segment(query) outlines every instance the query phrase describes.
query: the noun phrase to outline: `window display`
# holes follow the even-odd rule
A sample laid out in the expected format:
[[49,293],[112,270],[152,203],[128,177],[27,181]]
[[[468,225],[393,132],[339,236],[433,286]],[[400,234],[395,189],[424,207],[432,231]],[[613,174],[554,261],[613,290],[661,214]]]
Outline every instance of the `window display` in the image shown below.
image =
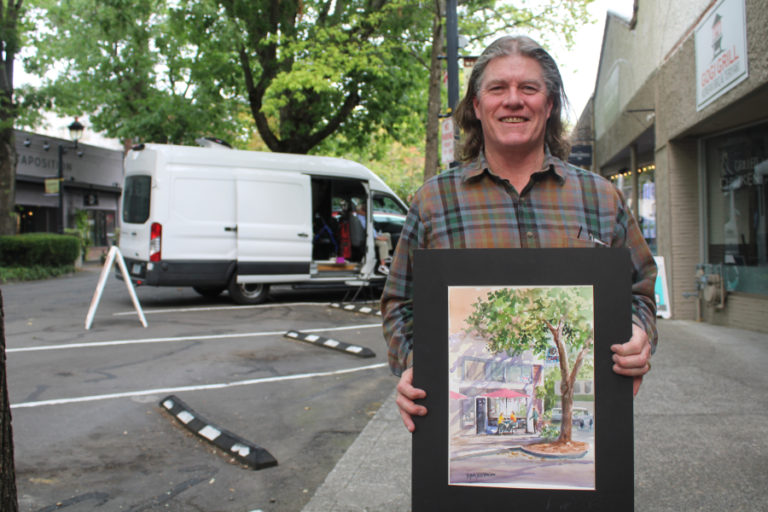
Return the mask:
[[[638,174],[639,199],[638,202],[638,220],[646,242],[654,255],[657,254],[656,198],[655,187],[655,164],[648,164],[641,167],[637,170]],[[632,183],[631,172],[627,171],[610,177],[614,184],[623,194],[630,208],[634,211],[632,203]]]
[[766,233],[766,205],[768,194],[765,183],[768,178],[768,123],[713,138],[705,142],[707,193],[708,264],[721,264],[726,290],[767,295],[768,291],[768,237]]

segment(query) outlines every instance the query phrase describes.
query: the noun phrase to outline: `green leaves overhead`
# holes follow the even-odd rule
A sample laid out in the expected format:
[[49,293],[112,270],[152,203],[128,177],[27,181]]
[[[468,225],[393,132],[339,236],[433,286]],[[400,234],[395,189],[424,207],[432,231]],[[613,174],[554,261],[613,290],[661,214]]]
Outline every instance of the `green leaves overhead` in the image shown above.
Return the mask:
[[[24,91],[30,107],[45,106],[65,115],[89,114],[93,129],[115,138],[159,142],[190,143],[199,136],[214,135],[244,147],[255,130],[270,150],[297,153],[332,151],[336,154],[368,148],[378,151],[383,140],[418,145],[425,133],[433,19],[442,19],[438,1],[401,0],[31,0],[26,24],[32,27],[25,60],[26,70],[41,77],[44,85],[37,91]],[[492,0],[474,0],[460,3],[460,32],[470,37],[476,51],[499,33],[516,29],[541,31],[568,39],[578,23],[584,19],[588,0],[561,3],[557,0],[538,1],[534,10]]]
[[[60,113],[71,115],[89,113],[93,129],[119,139],[158,142],[192,143],[197,136],[214,134],[224,137],[244,138],[243,115],[245,105],[238,97],[237,70],[222,53],[198,46],[200,32],[191,30],[183,16],[163,0],[37,0],[30,15],[38,30],[30,37],[36,52],[24,60],[27,70],[43,77],[42,93],[47,94],[51,107]],[[201,9],[194,14],[213,20],[217,18],[215,9]]]
[[420,19],[414,2],[406,0],[383,0],[339,2],[307,1],[299,3],[247,2],[248,9],[243,8],[243,2],[231,0],[223,3],[229,16],[242,32],[238,52],[252,114],[261,137],[272,150],[302,153],[309,151],[333,135],[347,140],[352,144],[366,144],[379,129],[395,133],[406,115],[424,109],[427,76],[418,77],[414,70],[418,64],[411,55],[423,37],[412,38],[413,30],[424,31],[429,24]]
[[477,332],[488,340],[488,347],[491,352],[507,352],[516,355],[530,349],[539,354],[544,354],[550,346],[554,346],[555,338],[560,336],[571,355],[582,349],[593,338],[592,291],[591,287],[549,287],[547,288],[501,288],[489,292],[486,297],[473,304],[473,310],[467,321]]

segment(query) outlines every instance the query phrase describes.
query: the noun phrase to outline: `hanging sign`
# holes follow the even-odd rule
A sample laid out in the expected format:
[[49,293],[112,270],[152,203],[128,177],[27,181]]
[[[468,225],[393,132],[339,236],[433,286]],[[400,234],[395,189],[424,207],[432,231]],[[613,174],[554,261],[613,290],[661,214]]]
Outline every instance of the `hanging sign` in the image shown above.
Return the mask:
[[441,126],[441,163],[444,165],[448,165],[454,161],[454,125],[452,117],[447,117],[442,119]]
[[701,110],[748,77],[745,5],[744,0],[720,0],[695,29],[695,42],[697,111]]
[[57,178],[46,178],[44,181],[44,195],[58,195],[60,190],[60,180]]

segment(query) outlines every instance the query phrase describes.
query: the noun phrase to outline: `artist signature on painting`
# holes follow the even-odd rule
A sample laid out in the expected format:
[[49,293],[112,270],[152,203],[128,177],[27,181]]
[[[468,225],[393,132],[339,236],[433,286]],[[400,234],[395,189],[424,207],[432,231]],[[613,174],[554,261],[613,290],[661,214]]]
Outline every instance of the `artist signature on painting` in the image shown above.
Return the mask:
[[489,478],[492,478],[496,476],[496,474],[492,472],[475,472],[471,473],[466,473],[466,477],[467,481],[477,481]]

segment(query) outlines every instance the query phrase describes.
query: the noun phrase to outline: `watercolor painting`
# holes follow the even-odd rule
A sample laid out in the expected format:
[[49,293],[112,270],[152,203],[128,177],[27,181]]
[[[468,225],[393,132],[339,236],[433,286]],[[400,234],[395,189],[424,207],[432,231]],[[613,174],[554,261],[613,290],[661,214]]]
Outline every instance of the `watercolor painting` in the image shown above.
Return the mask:
[[591,286],[448,286],[448,485],[536,489],[595,490],[595,434],[594,319],[594,290]]

